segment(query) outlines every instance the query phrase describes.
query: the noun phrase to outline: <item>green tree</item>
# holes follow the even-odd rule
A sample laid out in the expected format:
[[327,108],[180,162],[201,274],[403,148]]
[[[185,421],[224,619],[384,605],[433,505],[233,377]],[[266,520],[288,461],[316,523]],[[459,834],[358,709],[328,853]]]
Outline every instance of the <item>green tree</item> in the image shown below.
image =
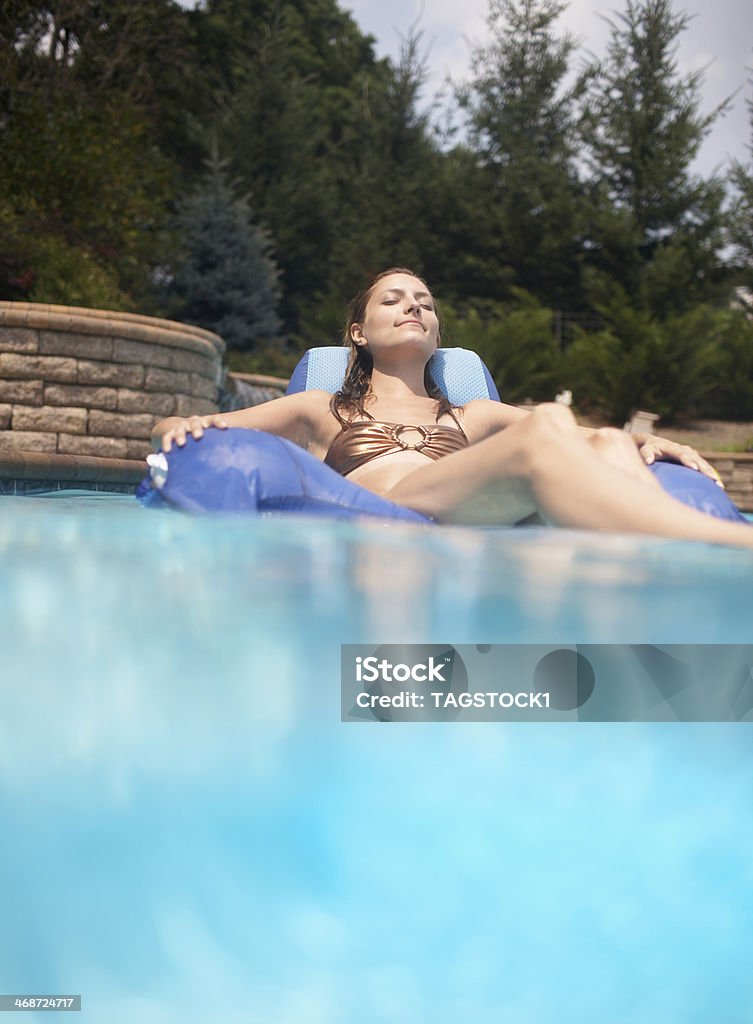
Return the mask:
[[515,282],[547,303],[572,307],[579,290],[579,189],[574,160],[576,103],[585,85],[585,78],[566,85],[575,43],[569,35],[557,35],[554,25],[566,6],[558,0],[490,0],[489,27],[491,42],[474,51],[472,79],[458,91],[461,109],[467,113],[470,143],[486,171],[483,216],[493,224],[493,233],[486,229],[481,236],[490,246],[483,255],[484,261],[513,269]]
[[422,95],[427,75],[426,56],[422,52],[422,34],[413,27],[402,41],[400,56],[396,64],[379,67],[369,84],[368,101],[357,110],[353,126],[353,144],[342,150],[342,162],[345,208],[341,214],[342,235],[333,251],[334,282],[352,292],[360,284],[364,270],[378,270],[390,264],[407,266],[424,273],[426,254],[431,245],[428,234],[428,210],[431,203],[431,187],[439,156],[430,134],[430,111],[421,107]]
[[[351,17],[337,7],[336,0],[281,0],[210,0],[206,11],[217,33],[225,33],[230,91],[217,126],[221,149],[231,155],[232,172],[256,198],[259,214],[275,238],[286,289],[282,312],[288,329],[297,329],[301,304],[329,291],[339,268],[348,265],[342,251],[355,246],[354,227],[358,225],[358,208],[365,214],[362,219],[360,269],[367,267],[373,246],[366,209],[373,197],[365,193],[357,196],[359,207],[353,211],[353,167],[371,151],[367,125],[390,76],[389,64],[375,60],[371,38],[362,34]],[[348,272],[358,275],[359,265]]]
[[697,415],[703,412],[723,377],[719,340],[720,312],[706,305],[698,305],[688,310],[659,317],[644,309],[636,308],[631,299],[619,285],[613,285],[610,301],[599,307],[606,325],[600,332],[580,333],[564,354],[564,372],[581,410],[598,410],[620,426],[637,408],[651,409],[667,422],[681,414]]
[[504,303],[485,303],[481,308],[469,307],[461,314],[443,305],[444,331],[445,344],[469,348],[478,353],[487,365],[503,400],[507,402],[519,402],[527,399],[550,400],[565,383],[562,377],[562,359],[553,336],[551,310],[541,305],[534,297],[520,289],[512,288],[512,299]]
[[217,123],[221,150],[230,155],[232,171],[254,195],[259,214],[275,238],[285,289],[281,312],[287,330],[300,338],[333,339],[339,331],[344,300],[371,274],[391,264],[404,264],[431,275],[439,268],[443,279],[452,276],[446,267],[459,257],[439,210],[458,223],[455,211],[469,183],[441,151],[431,121],[433,104],[424,101],[426,62],[421,32],[414,26],[404,38],[400,57],[395,63],[375,59],[373,42],[333,0],[210,0],[205,15],[215,43],[224,35],[225,69]]
[[231,349],[250,349],[261,338],[269,338],[279,327],[277,312],[280,294],[278,270],[270,254],[270,241],[263,229],[253,223],[248,199],[235,197],[225,177],[222,163],[214,158],[204,183],[181,203],[176,222],[176,233],[182,256],[173,269],[166,291],[171,312],[179,318],[218,333]]
[[407,266],[430,279],[434,287],[441,287],[433,272],[437,265],[444,268],[437,244],[444,245],[444,224],[435,235],[438,186],[443,158],[434,141],[430,121],[432,108],[421,105],[427,71],[421,33],[414,26],[402,40],[400,56],[395,66],[378,65],[367,81],[368,89],[356,109],[348,130],[347,143],[338,148],[334,170],[334,185],[338,199],[335,234],[329,257],[326,291],[319,291],[300,306],[300,335],[306,338],[337,338],[342,328],[343,300],[362,286],[366,278],[390,265]]
[[587,160],[592,174],[589,235],[587,244],[590,265],[621,285],[633,304],[659,315],[685,310],[715,295],[726,274],[720,254],[723,242],[723,183],[716,177],[705,179],[693,172],[692,163],[704,138],[726,104],[707,114],[701,112],[702,71],[681,76],[677,63],[678,40],[690,20],[686,14],[674,14],[669,0],[628,0],[626,9],[611,26],[611,39],[605,61],[595,70],[582,123]]
[[168,0],[151,0],[135,5],[109,0],[97,3],[71,0],[41,4],[15,1],[4,5],[0,19],[0,220],[5,225],[0,243],[0,289],[7,297],[131,308],[147,295],[150,270],[161,242],[174,168],[159,147],[155,124],[169,122],[160,76],[179,73],[159,70],[171,66],[183,12]]
[[731,182],[734,192],[730,218],[729,238],[734,247],[735,261],[740,273],[741,282],[753,293],[753,100],[748,100],[747,104],[749,113],[751,136],[749,147],[750,158],[747,165],[738,160],[733,163],[731,174]]
[[753,420],[753,322],[750,318],[750,314],[740,310],[723,310],[718,313],[716,327],[713,337],[719,360],[719,372],[704,404],[704,414],[727,419]]

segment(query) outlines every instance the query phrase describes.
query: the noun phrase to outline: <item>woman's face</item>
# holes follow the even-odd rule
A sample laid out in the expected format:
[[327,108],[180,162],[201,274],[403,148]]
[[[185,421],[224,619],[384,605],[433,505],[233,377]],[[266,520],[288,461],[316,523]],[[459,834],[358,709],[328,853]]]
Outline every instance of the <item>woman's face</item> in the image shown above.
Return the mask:
[[439,345],[439,323],[432,297],[424,283],[411,275],[397,273],[381,278],[376,284],[369,298],[363,320],[352,327],[351,335],[356,345],[367,345],[373,357],[377,350],[408,344],[425,347],[429,356]]

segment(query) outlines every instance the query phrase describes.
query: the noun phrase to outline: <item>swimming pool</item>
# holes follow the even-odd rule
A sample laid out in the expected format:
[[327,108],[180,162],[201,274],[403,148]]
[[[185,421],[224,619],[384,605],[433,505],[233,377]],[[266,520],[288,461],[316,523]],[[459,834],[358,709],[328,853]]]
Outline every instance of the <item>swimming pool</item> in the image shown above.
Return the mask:
[[749,643],[753,593],[753,553],[704,546],[552,531],[490,531],[280,519],[197,519],[143,510],[125,495],[62,494],[0,500],[2,682],[0,716],[0,993],[81,993],[84,1019],[108,1024],[202,1022],[516,1022],[735,1022],[753,1019],[753,988],[748,969],[753,908],[753,735],[749,724],[404,725],[370,728],[340,723],[339,660],[342,643]]

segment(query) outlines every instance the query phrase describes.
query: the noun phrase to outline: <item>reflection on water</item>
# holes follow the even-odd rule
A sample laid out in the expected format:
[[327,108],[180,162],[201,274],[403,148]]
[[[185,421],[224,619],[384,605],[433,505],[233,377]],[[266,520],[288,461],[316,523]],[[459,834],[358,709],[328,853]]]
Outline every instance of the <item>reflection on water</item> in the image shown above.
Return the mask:
[[408,725],[367,727],[340,723],[340,643],[743,643],[749,640],[752,557],[736,551],[549,531],[480,531],[274,520],[202,520],[140,510],[128,498],[3,499],[0,517],[2,675],[0,679],[0,992],[81,992],[84,1018],[99,1024],[223,1022],[417,1022],[748,1021],[753,1007],[748,967],[753,885],[753,763],[750,726],[615,725],[603,726]]

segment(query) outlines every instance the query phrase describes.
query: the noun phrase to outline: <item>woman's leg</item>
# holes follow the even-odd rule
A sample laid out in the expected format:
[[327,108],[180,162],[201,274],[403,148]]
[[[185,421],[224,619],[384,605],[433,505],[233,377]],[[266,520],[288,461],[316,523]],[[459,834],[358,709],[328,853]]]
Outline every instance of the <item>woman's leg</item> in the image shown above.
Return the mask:
[[552,523],[563,526],[633,532],[753,547],[753,530],[742,524],[725,522],[688,508],[666,494],[643,464],[631,440],[617,431],[598,432],[591,440],[583,437],[570,411],[556,403],[539,406],[531,416],[478,443],[412,472],[384,496],[445,522],[512,524],[536,512]]

